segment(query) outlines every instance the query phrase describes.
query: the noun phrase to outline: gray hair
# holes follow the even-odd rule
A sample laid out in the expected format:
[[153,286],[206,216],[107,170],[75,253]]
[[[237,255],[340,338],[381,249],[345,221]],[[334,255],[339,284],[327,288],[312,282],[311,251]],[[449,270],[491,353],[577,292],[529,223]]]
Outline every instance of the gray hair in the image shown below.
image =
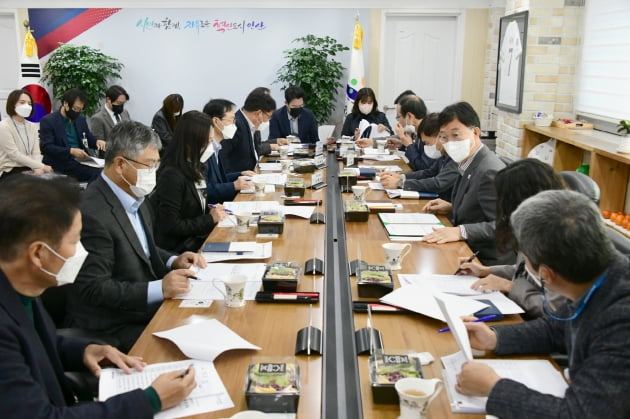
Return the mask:
[[520,249],[536,270],[543,263],[568,281],[575,283],[584,283],[592,280],[606,269],[615,256],[615,250],[606,232],[606,227],[596,205],[586,196],[578,192],[566,190],[547,190],[539,193],[523,201],[511,216],[511,224]]
[[159,151],[161,148],[161,141],[155,132],[149,127],[139,122],[133,121],[124,121],[115,125],[108,136],[105,157],[105,162],[107,166],[113,163],[114,158],[118,156],[123,156],[134,159],[142,153],[147,147],[153,147]]

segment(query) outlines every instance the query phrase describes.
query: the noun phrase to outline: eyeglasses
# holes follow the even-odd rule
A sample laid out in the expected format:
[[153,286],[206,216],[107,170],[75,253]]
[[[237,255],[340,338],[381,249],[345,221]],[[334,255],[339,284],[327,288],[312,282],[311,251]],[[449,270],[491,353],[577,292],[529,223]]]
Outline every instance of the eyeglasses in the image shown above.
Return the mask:
[[160,165],[160,161],[159,160],[154,163],[150,165],[150,164],[143,163],[127,157],[126,156],[122,156],[125,160],[138,164],[139,164],[153,170],[157,170],[158,169]]
[[233,124],[235,122],[235,118],[229,119],[224,118],[220,118],[221,121],[225,121],[229,123],[229,124]]

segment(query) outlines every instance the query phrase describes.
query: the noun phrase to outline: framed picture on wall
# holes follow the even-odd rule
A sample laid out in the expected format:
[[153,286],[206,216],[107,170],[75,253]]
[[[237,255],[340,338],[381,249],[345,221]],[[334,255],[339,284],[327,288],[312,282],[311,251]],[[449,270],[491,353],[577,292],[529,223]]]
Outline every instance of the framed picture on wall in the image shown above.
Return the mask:
[[525,11],[500,18],[498,54],[496,83],[495,106],[500,109],[510,112],[521,114],[527,37],[528,11]]

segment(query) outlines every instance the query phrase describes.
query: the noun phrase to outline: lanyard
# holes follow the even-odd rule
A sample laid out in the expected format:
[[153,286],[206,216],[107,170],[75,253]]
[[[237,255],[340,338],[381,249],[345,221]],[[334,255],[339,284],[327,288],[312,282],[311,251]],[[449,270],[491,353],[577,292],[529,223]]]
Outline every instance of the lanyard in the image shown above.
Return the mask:
[[579,306],[576,310],[571,316],[563,318],[558,316],[554,313],[552,313],[549,307],[544,290],[544,284],[543,287],[542,293],[543,295],[543,307],[546,314],[550,317],[555,320],[562,321],[571,321],[576,319],[583,311],[594,293],[601,285],[606,278],[608,271],[605,271],[598,279],[589,289],[586,295]]
[[24,128],[26,139],[26,143],[23,138],[14,119],[12,117],[10,118],[23,145],[25,150],[26,154],[31,154],[30,139],[28,135],[28,131],[26,127],[26,123],[24,122],[21,124],[25,127]]

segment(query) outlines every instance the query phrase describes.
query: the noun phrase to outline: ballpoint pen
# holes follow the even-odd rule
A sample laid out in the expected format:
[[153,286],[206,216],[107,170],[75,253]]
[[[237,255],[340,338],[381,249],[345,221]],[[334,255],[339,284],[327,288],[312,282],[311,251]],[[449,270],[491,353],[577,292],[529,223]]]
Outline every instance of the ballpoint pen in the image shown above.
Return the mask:
[[[497,316],[494,314],[485,316],[482,317],[471,321],[472,322],[483,322],[491,320],[495,318]],[[447,332],[451,330],[449,327],[445,327],[447,328],[440,329],[439,328],[438,333],[442,333]]]
[[[229,214],[233,214],[233,211],[224,208],[225,213]],[[216,205],[212,204],[208,204],[208,207],[212,209],[215,209],[216,207]]]
[[188,375],[190,371],[193,366],[193,364],[190,364],[186,370],[182,373],[180,374],[178,378],[182,379]]
[[[473,253],[464,263],[469,263],[473,261],[477,256],[479,253],[479,251],[477,251]],[[455,271],[454,275],[458,275],[461,271],[461,268],[459,268]]]

